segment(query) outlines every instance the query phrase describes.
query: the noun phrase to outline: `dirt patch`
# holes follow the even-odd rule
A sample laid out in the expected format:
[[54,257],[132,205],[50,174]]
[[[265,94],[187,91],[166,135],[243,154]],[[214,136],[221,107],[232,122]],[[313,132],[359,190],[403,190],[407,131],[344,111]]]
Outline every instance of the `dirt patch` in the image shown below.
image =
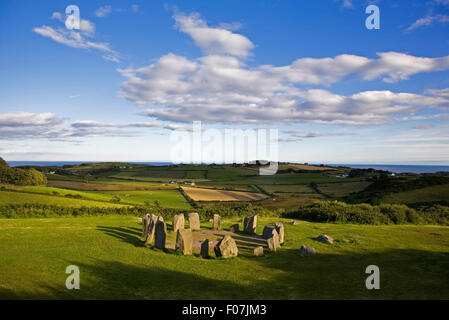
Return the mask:
[[183,187],[183,189],[187,194],[191,198],[196,201],[255,201],[264,199],[268,198],[266,195],[258,193],[237,191],[220,190],[212,189],[193,188],[187,187]]

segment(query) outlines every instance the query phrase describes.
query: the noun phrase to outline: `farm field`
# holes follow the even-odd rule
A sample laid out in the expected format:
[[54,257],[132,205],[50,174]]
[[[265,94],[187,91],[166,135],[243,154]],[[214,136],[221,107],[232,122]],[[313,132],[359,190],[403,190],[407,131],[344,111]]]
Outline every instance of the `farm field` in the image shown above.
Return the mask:
[[121,207],[124,205],[107,202],[88,200],[82,199],[64,198],[66,197],[47,195],[34,193],[30,193],[11,191],[0,191],[0,204],[39,204],[54,205],[72,207]]
[[301,164],[289,163],[287,164],[280,164],[278,168],[280,169],[278,170],[285,170],[291,168],[297,170],[317,171],[334,170],[335,170],[335,168],[323,166],[309,165]]
[[[112,202],[118,199],[121,204],[132,205],[143,205],[147,203],[153,203],[157,200],[160,206],[169,208],[186,209],[190,208],[190,205],[177,189],[167,189],[112,191],[79,191],[75,190],[50,187],[28,187],[6,186],[9,188],[15,189],[17,192],[0,191],[0,203],[10,203],[15,204],[32,203],[61,205],[65,205],[71,202],[75,206],[101,206],[105,207],[104,202]],[[86,201],[96,201],[95,203],[85,202],[78,202],[75,200]],[[43,196],[49,194],[50,198]],[[70,199],[73,197],[77,197],[77,199]],[[50,201],[48,204],[46,201]],[[96,202],[103,201],[100,203]]]
[[320,191],[321,192],[329,196],[338,198],[339,197],[343,197],[348,195],[352,193],[361,191],[370,185],[372,182],[361,181],[357,182],[350,182],[338,183],[320,184],[317,186]]
[[444,185],[440,185],[427,187],[415,190],[390,194],[383,197],[382,201],[386,203],[399,203],[410,204],[423,202],[444,201],[449,201],[449,183]]
[[[366,226],[346,224],[315,223],[299,221],[299,225],[290,225],[291,220],[276,218],[260,218],[257,233],[261,232],[263,225],[281,221],[285,224],[286,244],[277,252],[261,257],[252,257],[243,253],[237,258],[226,260],[214,258],[204,259],[198,257],[196,252],[190,257],[144,247],[141,238],[141,225],[138,217],[113,215],[104,217],[0,219],[0,275],[0,299],[187,299],[294,299],[446,299],[449,295],[449,227],[439,226]],[[365,290],[365,268],[372,264],[378,265],[381,271],[381,290]],[[65,285],[66,275],[65,270],[68,265],[76,265],[80,268],[81,290],[66,290]],[[298,248],[303,244],[312,246],[318,251],[316,256],[300,257]],[[335,238],[334,245],[323,244],[312,239],[324,232]],[[224,219],[224,228],[236,223],[241,223],[241,218]],[[201,224],[204,232],[210,230],[210,223],[206,222]],[[168,231],[169,241],[174,240],[170,225]]]
[[184,192],[186,192],[189,197],[196,201],[252,201],[261,200],[267,198],[267,196],[263,194],[251,192],[230,191],[226,190],[207,189],[201,188],[197,188],[183,187]]
[[165,186],[160,183],[143,182],[129,181],[112,180],[93,181],[88,183],[80,181],[56,180],[48,180],[47,186],[52,187],[72,189],[79,190],[89,190],[93,191],[100,190],[137,190],[141,189],[162,188],[166,188],[168,189],[176,187],[171,186]]

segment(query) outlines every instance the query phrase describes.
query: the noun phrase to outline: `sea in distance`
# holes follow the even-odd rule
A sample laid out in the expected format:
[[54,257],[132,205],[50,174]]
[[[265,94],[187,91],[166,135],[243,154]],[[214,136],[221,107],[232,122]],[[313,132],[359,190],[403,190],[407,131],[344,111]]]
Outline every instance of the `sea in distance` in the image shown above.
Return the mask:
[[[392,165],[384,164],[380,165],[376,164],[326,164],[332,166],[341,166],[353,168],[360,168],[364,169],[371,168],[378,170],[383,170],[396,173],[426,173],[445,172],[449,172],[449,165]],[[73,165],[85,163],[89,163],[89,161],[6,161],[11,167],[24,166],[54,166]],[[145,164],[156,166],[161,166],[170,165],[172,162],[128,162],[126,163]]]

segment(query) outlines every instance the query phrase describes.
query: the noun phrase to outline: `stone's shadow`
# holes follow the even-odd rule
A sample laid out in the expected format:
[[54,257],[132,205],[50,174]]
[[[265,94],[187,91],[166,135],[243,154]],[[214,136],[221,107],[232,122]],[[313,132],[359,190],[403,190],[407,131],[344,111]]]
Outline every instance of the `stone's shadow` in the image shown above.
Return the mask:
[[[0,299],[179,299],[183,300],[212,299],[402,299],[447,299],[449,295],[449,288],[446,283],[449,278],[449,253],[410,249],[392,249],[379,252],[354,253],[354,252],[319,254],[312,256],[301,257],[298,249],[284,249],[268,256],[241,260],[226,261],[218,259],[200,260],[196,258],[182,256],[165,265],[155,262],[161,253],[155,252],[142,264],[131,264],[126,261],[120,261],[120,254],[113,261],[98,259],[90,262],[68,259],[63,261],[64,265],[75,264],[81,269],[81,290],[66,290],[65,285],[65,274],[63,269],[57,281],[47,282],[36,279],[39,289],[19,289],[0,287]],[[365,270],[368,264],[379,265],[381,272],[381,290],[367,290],[365,286],[366,275]],[[411,277],[411,272],[416,273],[417,277]],[[242,276],[245,281],[238,281]],[[242,273],[239,268],[245,268]]]
[[130,227],[119,227],[101,226],[97,226],[97,230],[101,231],[108,235],[116,238],[133,245],[136,247],[145,247],[144,242],[142,237],[142,233],[141,229],[134,228]]
[[[205,277],[198,273],[194,274],[182,271],[181,265],[177,270],[156,266],[148,267],[131,265],[125,262],[115,261],[104,261],[100,260],[93,263],[85,263],[77,261],[67,261],[67,264],[73,264],[79,267],[81,275],[80,290],[68,290],[65,286],[65,273],[60,283],[55,284],[41,283],[39,291],[18,291],[8,288],[0,288],[0,299],[30,299],[34,300],[65,299],[93,299],[146,300],[160,300],[225,299],[237,299],[243,296],[250,297],[252,293],[252,289],[229,280],[219,280],[212,277]],[[226,294],[220,293],[217,288],[223,290]]]

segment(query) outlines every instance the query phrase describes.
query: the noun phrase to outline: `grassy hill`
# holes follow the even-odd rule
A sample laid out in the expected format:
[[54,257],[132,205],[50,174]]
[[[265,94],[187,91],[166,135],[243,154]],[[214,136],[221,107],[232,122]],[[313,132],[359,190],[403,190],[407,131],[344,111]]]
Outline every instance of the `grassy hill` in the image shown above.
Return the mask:
[[[370,226],[301,222],[295,226],[285,219],[261,218],[257,232],[261,233],[263,226],[281,220],[285,224],[286,244],[278,252],[258,258],[250,256],[242,250],[242,255],[230,260],[198,258],[196,249],[194,256],[182,256],[144,247],[141,241],[141,226],[138,217],[120,216],[95,217],[28,219],[0,219],[0,272],[0,298],[57,299],[187,299],[278,299],[447,299],[449,295],[449,228],[440,226]],[[65,290],[65,268],[71,264],[79,266],[81,277],[81,290]],[[365,289],[366,267],[372,264],[378,265],[381,273],[381,290],[369,290]],[[303,257],[299,256],[299,247],[304,244],[312,246],[318,251],[316,256]],[[335,238],[334,246],[312,240],[323,232]],[[224,227],[241,222],[240,218],[224,220]],[[173,242],[174,236],[169,227],[168,239]],[[202,223],[203,230],[210,229],[210,223]]]

